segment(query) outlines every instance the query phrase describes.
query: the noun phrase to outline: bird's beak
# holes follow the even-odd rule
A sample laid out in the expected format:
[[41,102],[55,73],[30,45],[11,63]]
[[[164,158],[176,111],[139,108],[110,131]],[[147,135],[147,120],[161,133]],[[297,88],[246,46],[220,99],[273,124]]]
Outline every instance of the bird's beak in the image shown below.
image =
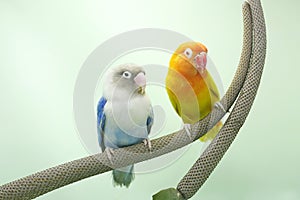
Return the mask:
[[206,52],[200,52],[202,53],[198,54],[194,57],[195,67],[200,74],[204,72],[206,68],[207,62],[207,56]]
[[142,72],[140,72],[134,79],[134,80],[138,87],[138,93],[143,95],[145,93],[146,81],[146,77],[144,73]]

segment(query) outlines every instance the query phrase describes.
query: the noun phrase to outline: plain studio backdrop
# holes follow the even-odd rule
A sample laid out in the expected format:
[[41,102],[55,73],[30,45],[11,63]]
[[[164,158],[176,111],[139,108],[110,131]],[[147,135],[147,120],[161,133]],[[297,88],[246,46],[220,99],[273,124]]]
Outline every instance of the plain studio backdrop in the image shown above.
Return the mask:
[[[183,1],[141,1],[135,0],[113,1],[104,0],[70,1],[40,1],[36,0],[22,1],[0,1],[0,135],[0,185],[47,168],[91,154],[83,143],[76,129],[73,113],[73,93],[76,79],[82,65],[92,51],[109,38],[120,33],[141,28],[161,28],[176,31],[205,44],[222,80],[225,92],[230,83],[237,66],[242,46],[242,0],[214,1],[193,0]],[[258,199],[271,200],[300,200],[300,189],[299,108],[299,63],[300,29],[299,25],[300,15],[298,11],[300,4],[299,0],[279,1],[262,0],[267,26],[268,43],[266,64],[258,94],[249,116],[234,143],[203,187],[192,199],[221,200],[254,200]],[[199,156],[201,149],[200,142],[196,142],[170,164],[155,170],[138,173],[129,189],[112,187],[111,172],[89,178],[54,191],[37,199],[150,199],[152,194],[169,187],[174,187]],[[164,113],[167,119],[162,131],[165,134],[180,128],[180,121],[171,107],[163,88],[151,86],[147,89],[153,103],[160,104],[165,108]],[[170,54],[159,57],[159,53],[140,52],[115,62],[128,61],[144,64],[155,63],[167,66]],[[101,80],[95,92],[95,104],[101,93]]]

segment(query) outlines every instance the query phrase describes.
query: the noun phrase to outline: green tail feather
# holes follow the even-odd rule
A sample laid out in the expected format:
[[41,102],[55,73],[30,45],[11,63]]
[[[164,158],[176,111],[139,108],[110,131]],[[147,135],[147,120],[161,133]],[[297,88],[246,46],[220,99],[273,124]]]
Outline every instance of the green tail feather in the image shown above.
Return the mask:
[[120,186],[120,187],[124,186],[129,187],[130,183],[133,181],[134,177],[133,171],[134,167],[135,166],[131,165],[129,166],[113,170],[113,177],[114,185],[116,186]]

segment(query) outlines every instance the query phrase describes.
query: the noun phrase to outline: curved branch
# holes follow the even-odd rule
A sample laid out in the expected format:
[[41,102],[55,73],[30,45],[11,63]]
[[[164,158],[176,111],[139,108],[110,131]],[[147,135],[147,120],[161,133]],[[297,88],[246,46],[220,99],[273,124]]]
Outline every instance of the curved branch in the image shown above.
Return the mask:
[[[250,0],[243,5],[244,21],[244,46],[251,46],[252,39],[249,33],[253,34],[253,48],[250,66],[246,79],[232,112],[217,136],[207,148],[189,171],[178,184],[177,189],[183,197],[184,199],[188,199],[194,195],[204,183],[217,165],[235,138],[246,119],[249,113],[257,93],[264,65],[266,52],[266,31],[264,18],[261,5],[259,0]],[[253,32],[252,29],[252,22],[253,24]]]
[[[0,199],[32,199],[51,191],[80,180],[102,173],[106,172],[114,168],[118,168],[150,159],[171,152],[189,144],[191,142],[186,133],[182,130],[181,130],[168,135],[151,141],[153,146],[153,150],[150,154],[147,149],[141,144],[115,150],[113,161],[114,165],[112,166],[106,155],[102,153],[97,154],[56,166],[17,180],[0,186]],[[242,87],[247,73],[251,48],[252,47],[244,45],[241,61],[232,83],[221,102],[227,111],[232,106]],[[196,140],[203,135],[221,119],[226,114],[217,109],[213,109],[213,111],[204,119],[194,125],[192,129],[192,134]],[[248,90],[243,90],[242,93],[248,93]],[[259,75],[253,74],[260,79]],[[255,93],[249,94],[255,96]],[[255,57],[253,56],[253,63]]]

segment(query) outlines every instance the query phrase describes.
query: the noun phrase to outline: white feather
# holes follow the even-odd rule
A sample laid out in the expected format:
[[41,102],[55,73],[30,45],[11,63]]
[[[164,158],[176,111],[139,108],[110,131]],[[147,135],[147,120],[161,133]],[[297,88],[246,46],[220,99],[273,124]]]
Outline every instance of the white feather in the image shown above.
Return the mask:
[[[132,136],[142,138],[147,138],[148,136],[147,128],[146,123],[151,110],[151,103],[149,98],[145,93],[144,95],[138,94],[134,91],[127,90],[119,87],[118,83],[114,83],[113,80],[114,73],[116,73],[116,69],[111,69],[107,74],[105,83],[104,92],[104,96],[107,100],[104,110],[107,118],[110,119],[110,126],[117,127],[121,129],[126,133]],[[136,68],[138,65],[131,64],[121,65],[120,67],[128,69],[130,71]]]

